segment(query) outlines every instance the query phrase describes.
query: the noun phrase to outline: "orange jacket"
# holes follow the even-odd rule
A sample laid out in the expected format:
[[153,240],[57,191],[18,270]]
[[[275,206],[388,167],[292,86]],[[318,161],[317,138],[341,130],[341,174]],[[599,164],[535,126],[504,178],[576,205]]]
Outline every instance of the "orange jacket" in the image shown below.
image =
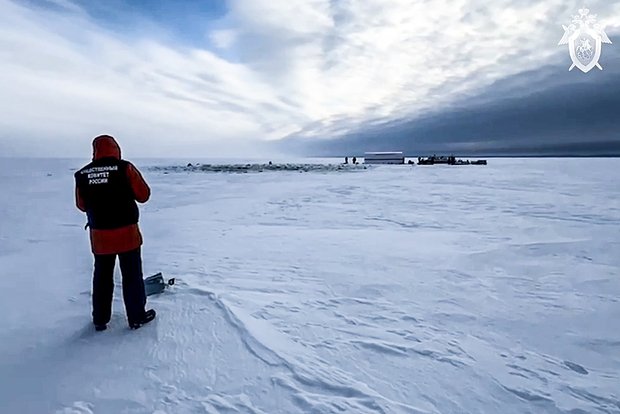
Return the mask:
[[[138,224],[131,225],[108,230],[96,229],[90,229],[90,234],[91,248],[93,253],[98,255],[115,254],[134,250],[141,246],[143,241]],[[113,157],[117,159],[121,159],[121,152],[120,147],[114,138],[108,135],[102,135],[93,139],[93,160],[109,157]],[[130,163],[127,170],[128,178],[137,202],[144,203],[150,198],[150,188],[136,167]],[[86,211],[85,203],[76,184],[75,191],[76,205],[78,209],[84,212]]]

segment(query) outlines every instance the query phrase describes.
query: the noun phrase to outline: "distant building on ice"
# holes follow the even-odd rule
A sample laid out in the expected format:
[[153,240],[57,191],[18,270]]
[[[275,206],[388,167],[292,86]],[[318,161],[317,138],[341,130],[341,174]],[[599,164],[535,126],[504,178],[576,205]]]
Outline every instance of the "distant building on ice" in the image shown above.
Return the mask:
[[403,152],[366,152],[364,156],[364,163],[369,164],[405,164],[405,158]]

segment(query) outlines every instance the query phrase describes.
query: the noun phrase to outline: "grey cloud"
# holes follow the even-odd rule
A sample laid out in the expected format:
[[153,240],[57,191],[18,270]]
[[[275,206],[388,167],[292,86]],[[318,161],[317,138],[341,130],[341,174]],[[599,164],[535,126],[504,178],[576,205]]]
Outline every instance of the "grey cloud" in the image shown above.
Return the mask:
[[283,148],[318,155],[360,154],[365,151],[402,150],[413,155],[454,152],[461,154],[586,155],[620,155],[620,49],[607,48],[601,62],[605,69],[584,74],[575,70],[568,73],[566,57],[562,57],[562,62],[529,71],[495,82],[475,96],[419,117],[387,120],[365,123],[356,130],[329,140],[330,131],[322,131],[324,139],[290,138],[281,143]]

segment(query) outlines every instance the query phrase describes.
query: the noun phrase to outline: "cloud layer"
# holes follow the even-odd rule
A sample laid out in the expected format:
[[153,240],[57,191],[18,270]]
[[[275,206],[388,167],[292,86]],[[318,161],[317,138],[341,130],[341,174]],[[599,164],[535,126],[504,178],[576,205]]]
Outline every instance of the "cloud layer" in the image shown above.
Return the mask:
[[[0,0],[0,149],[6,155],[75,155],[84,151],[92,137],[101,133],[116,134],[133,156],[159,156],[252,154],[262,141],[291,136],[313,139],[339,136],[376,123],[437,114],[466,99],[484,94],[489,102],[502,97],[492,94],[495,83],[562,59],[569,65],[567,50],[557,46],[562,28],[581,5],[578,1],[554,0],[540,1],[422,0],[290,0],[229,0],[224,16],[204,22],[204,29],[193,27],[188,32],[203,34],[189,42],[172,34],[165,21],[138,20],[127,31],[116,30],[82,4],[69,0],[31,2]],[[588,4],[611,34],[620,29],[620,2],[598,0]]]
[[[336,139],[292,138],[284,142],[290,152],[309,153],[316,156],[335,155],[361,155],[366,151],[400,150],[411,156],[423,156],[431,154],[490,155],[620,155],[620,87],[620,71],[607,70],[597,76],[576,80],[574,73],[567,73],[565,65],[551,65],[538,70],[522,73],[494,83],[487,92],[451,105],[435,113],[426,114],[415,118],[393,119],[381,122],[368,122]],[[609,54],[603,65],[620,67],[620,53]]]

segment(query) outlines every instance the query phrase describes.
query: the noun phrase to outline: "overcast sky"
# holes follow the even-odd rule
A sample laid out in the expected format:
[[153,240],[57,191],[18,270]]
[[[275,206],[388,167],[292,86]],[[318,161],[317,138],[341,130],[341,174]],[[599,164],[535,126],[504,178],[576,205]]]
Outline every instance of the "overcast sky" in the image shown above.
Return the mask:
[[567,0],[137,0],[0,0],[0,156],[84,156],[94,136],[105,133],[116,135],[126,153],[134,157],[251,155],[264,148],[263,142],[281,140],[276,147],[325,155],[367,150],[464,150],[546,148],[606,147],[620,141],[617,115],[620,111],[620,0],[589,0],[585,5],[596,15],[614,44],[602,46],[601,66],[585,74],[576,69],[568,73],[571,62],[567,46],[557,46],[564,29],[585,2]]

